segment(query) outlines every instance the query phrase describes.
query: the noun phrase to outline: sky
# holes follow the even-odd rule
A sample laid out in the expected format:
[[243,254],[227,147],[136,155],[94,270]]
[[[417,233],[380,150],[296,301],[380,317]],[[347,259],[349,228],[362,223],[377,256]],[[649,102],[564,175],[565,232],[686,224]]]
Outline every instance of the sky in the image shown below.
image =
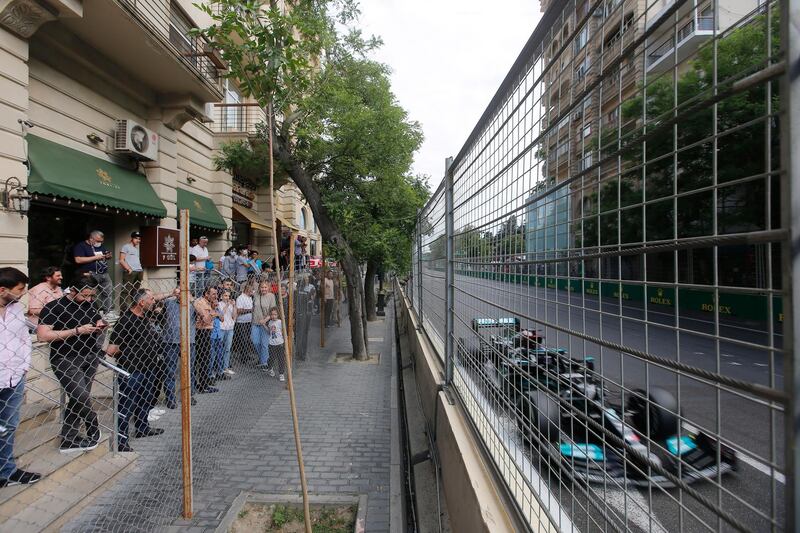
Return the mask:
[[443,176],[445,158],[458,153],[534,29],[541,16],[538,0],[495,0],[491,2],[470,0],[362,0],[360,25],[365,35],[373,34],[383,38],[384,45],[373,57],[392,67],[392,88],[399,102],[408,112],[411,119],[421,123],[426,140],[415,156],[413,173],[430,175],[430,189],[435,190]]

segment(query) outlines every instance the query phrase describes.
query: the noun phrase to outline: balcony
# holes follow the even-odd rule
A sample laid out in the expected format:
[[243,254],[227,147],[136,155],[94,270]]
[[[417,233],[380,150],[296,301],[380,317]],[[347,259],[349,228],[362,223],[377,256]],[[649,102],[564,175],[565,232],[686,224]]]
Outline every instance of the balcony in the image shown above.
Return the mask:
[[82,18],[60,18],[60,23],[95,50],[150,87],[159,98],[187,97],[195,109],[202,115],[202,104],[211,101],[219,101],[222,97],[222,91],[220,71],[226,67],[220,56],[204,39],[190,34],[194,25],[189,17],[173,2],[157,0],[84,0]]
[[255,135],[257,132],[257,125],[266,123],[266,115],[263,109],[255,105],[235,103],[219,103],[213,105],[213,122],[208,125],[214,133],[228,135],[233,137],[238,136],[246,137]]
[[693,55],[704,42],[713,37],[715,26],[713,13],[694,16],[680,25],[677,34],[673,35],[671,29],[667,32],[667,36],[661,40],[657,40],[657,44],[654,49],[647,54],[647,69],[649,73],[661,73],[680,64]]

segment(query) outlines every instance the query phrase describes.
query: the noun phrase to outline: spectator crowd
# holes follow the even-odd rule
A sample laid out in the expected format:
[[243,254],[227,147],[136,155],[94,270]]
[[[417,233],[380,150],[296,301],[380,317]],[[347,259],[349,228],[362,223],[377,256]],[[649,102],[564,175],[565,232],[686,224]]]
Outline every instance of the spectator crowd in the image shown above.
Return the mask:
[[[180,293],[171,280],[154,280],[151,289],[143,278],[139,250],[141,235],[135,231],[120,253],[119,263],[123,270],[123,282],[115,292],[107,266],[111,255],[103,246],[103,232],[93,230],[87,239],[73,247],[75,276],[65,284],[61,266],[43,269],[39,281],[28,290],[29,278],[14,267],[0,268],[0,487],[37,482],[42,476],[18,469],[14,459],[14,442],[25,392],[26,376],[32,364],[33,337],[49,346],[49,366],[66,397],[60,431],[59,450],[66,454],[97,448],[107,427],[100,423],[92,397],[92,388],[100,364],[107,363],[117,375],[119,394],[117,409],[117,450],[124,452],[132,451],[131,440],[161,435],[166,430],[151,425],[165,409],[178,408],[178,371],[181,354],[181,320]],[[218,382],[235,378],[234,363],[253,363],[268,376],[285,382],[286,362],[284,336],[276,294],[281,289],[285,305],[289,285],[273,271],[274,261],[262,262],[257,251],[245,247],[229,249],[217,262],[211,260],[207,247],[208,239],[200,237],[190,250],[190,319],[191,403],[197,403],[195,395],[219,393]],[[339,289],[331,273],[323,280],[320,272],[302,271],[308,264],[301,239],[295,263],[299,273],[294,291],[306,300],[309,313],[319,313],[321,290],[325,292],[325,325],[332,325],[333,296]],[[152,290],[159,281],[169,290]],[[115,293],[118,297],[118,310],[114,309]],[[279,259],[283,266],[285,250]]]

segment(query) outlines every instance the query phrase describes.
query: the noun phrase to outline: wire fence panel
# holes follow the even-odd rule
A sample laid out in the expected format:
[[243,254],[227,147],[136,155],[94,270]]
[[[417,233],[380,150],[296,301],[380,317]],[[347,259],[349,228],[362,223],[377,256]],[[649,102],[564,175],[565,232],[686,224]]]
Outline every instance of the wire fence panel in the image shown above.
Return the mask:
[[[61,274],[55,267],[40,285],[33,284],[26,298],[27,277],[14,268],[0,268],[0,302],[4,306],[0,324],[0,514],[0,530],[37,531],[53,526],[65,531],[155,531],[171,526],[183,513],[184,478],[182,474],[180,293],[177,279],[145,279],[134,275],[127,283],[113,284],[107,274],[92,273],[60,284]],[[242,272],[238,279],[215,269],[191,276],[190,342],[193,490],[198,494],[224,482],[228,459],[240,449],[242,435],[247,434],[252,422],[285,389],[287,336],[283,335],[276,294],[281,290],[296,362],[306,359],[312,316],[320,314],[321,269],[296,271],[291,281],[293,313],[289,314],[289,279],[285,272],[280,280],[274,272]],[[330,270],[331,295],[328,315],[330,326],[340,323],[341,284],[338,271]],[[84,509],[84,499],[96,491],[103,495]],[[294,450],[287,450],[287,464],[293,462]],[[126,481],[114,486],[116,477]]]
[[[533,529],[549,526],[565,531],[623,530],[628,531],[779,531],[791,528],[786,484],[794,479],[785,457],[795,445],[783,413],[793,402],[783,378],[794,367],[785,312],[790,306],[788,199],[791,195],[788,154],[779,144],[789,121],[782,115],[781,86],[785,79],[786,3],[721,0],[700,2],[611,0],[599,2],[544,2],[546,14],[451,167],[452,185],[442,185],[419,215],[409,293],[428,336],[443,343],[451,335],[455,343],[452,384],[520,512]],[[447,195],[453,195],[452,278],[447,273],[445,209]],[[453,309],[443,307],[448,283],[454,290]],[[445,328],[447,313],[452,313],[452,331]]]

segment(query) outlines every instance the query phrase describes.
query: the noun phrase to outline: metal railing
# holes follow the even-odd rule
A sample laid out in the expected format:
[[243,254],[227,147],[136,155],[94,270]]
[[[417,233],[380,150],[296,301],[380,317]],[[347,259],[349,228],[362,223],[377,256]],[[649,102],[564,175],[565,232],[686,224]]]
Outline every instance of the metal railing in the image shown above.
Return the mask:
[[188,67],[200,78],[217,89],[221,91],[222,78],[219,71],[225,68],[218,52],[212,49],[209,42],[203,38],[192,34],[193,25],[174,2],[168,2],[153,0],[116,0],[135,16],[142,24],[146,26],[157,40],[181,62]]
[[[792,322],[792,265],[789,202],[798,176],[790,176],[789,121],[783,114],[786,86],[787,2],[773,1],[754,9],[668,73],[648,77],[646,43],[657,32],[677,34],[674,14],[685,2],[676,2],[649,25],[647,10],[632,5],[635,25],[647,29],[623,44],[620,57],[607,63],[589,46],[592,74],[549,111],[550,71],[560,68],[560,57],[547,49],[568,21],[570,30],[582,22],[576,1],[551,5],[417,221],[411,279],[405,288],[421,324],[447,370],[446,379],[521,517],[535,530],[551,528],[563,531],[794,531],[795,435],[796,392],[791,384],[796,361]],[[548,164],[547,146],[569,116],[570,143],[594,154],[590,163],[564,166]],[[591,116],[614,117],[584,140],[584,101],[596,110]],[[606,91],[618,96],[617,113],[608,113]],[[724,0],[715,1],[714,13],[727,8]],[[630,72],[619,72],[623,60],[632,65]]]
[[216,133],[256,135],[258,124],[266,124],[266,116],[263,108],[256,105],[249,105],[237,103],[214,103],[213,122],[208,126]]

